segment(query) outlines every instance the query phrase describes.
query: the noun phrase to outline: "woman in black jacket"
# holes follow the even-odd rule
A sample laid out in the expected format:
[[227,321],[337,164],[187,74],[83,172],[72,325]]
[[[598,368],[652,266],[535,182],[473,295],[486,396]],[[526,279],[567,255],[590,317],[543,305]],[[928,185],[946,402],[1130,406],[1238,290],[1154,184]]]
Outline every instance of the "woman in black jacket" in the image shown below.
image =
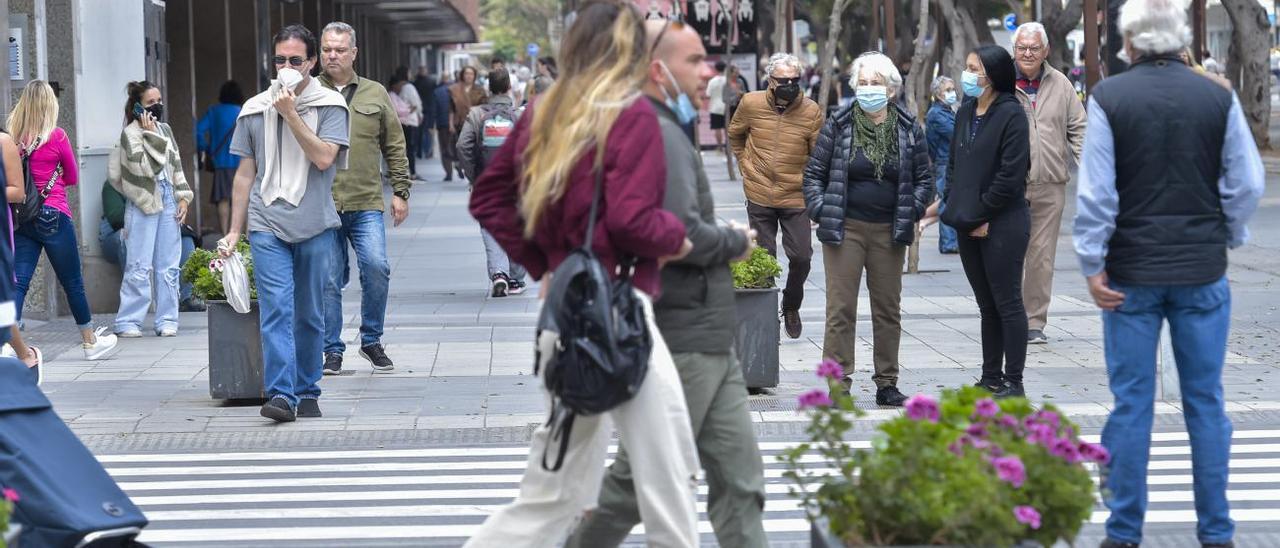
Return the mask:
[[987,45],[970,52],[961,81],[967,99],[956,114],[956,124],[947,171],[948,186],[943,197],[945,204],[942,220],[960,234],[958,245],[963,266],[980,309],[984,372],[977,386],[988,389],[998,397],[1022,397],[1028,324],[1021,295],[1023,267],[1029,239],[1030,219],[1025,190],[1030,159],[1028,119],[1015,94],[1015,68],[1009,53],[999,46]]
[[872,310],[876,396],[878,406],[901,406],[906,398],[897,388],[901,326],[900,302],[904,256],[915,235],[914,227],[934,197],[927,142],[915,119],[894,101],[902,86],[902,78],[890,58],[872,51],[857,58],[852,69],[856,101],[827,120],[804,171],[803,187],[808,215],[819,224],[817,235],[822,245],[827,284],[827,308],[823,356],[842,364],[847,388],[854,370],[856,313],[860,280],[865,269]]

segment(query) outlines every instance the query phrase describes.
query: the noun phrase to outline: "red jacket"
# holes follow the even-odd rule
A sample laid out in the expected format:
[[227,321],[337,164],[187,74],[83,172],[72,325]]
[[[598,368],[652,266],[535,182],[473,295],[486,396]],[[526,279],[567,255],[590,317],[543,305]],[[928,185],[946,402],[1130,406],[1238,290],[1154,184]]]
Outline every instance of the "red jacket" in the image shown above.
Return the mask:
[[[655,298],[661,293],[657,258],[677,253],[685,237],[685,226],[676,216],[662,208],[666,185],[665,159],[662,139],[655,111],[647,100],[639,99],[619,115],[607,138],[604,160],[604,188],[592,247],[606,268],[613,273],[619,257],[629,255],[638,258],[633,281],[637,288]],[[591,146],[572,170],[568,187],[561,199],[548,205],[531,241],[523,238],[523,222],[518,209],[521,166],[520,153],[528,145],[533,114],[531,106],[475,184],[471,195],[470,212],[483,228],[490,232],[513,261],[525,267],[536,280],[556,268],[570,252],[584,243],[594,184],[593,163],[595,148]]]

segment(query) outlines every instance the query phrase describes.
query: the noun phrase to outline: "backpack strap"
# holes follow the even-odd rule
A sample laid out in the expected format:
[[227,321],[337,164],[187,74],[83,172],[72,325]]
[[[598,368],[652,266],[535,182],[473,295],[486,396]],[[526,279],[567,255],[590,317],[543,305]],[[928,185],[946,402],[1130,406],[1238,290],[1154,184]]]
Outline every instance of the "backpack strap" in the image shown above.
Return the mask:
[[[557,472],[562,468],[568,449],[570,436],[576,414],[559,403],[558,399],[553,400],[551,413],[547,421],[549,432],[548,445],[544,447],[544,453],[542,457],[542,466],[544,470],[551,472]],[[552,442],[557,442],[559,446],[554,465],[547,465],[547,455]]]

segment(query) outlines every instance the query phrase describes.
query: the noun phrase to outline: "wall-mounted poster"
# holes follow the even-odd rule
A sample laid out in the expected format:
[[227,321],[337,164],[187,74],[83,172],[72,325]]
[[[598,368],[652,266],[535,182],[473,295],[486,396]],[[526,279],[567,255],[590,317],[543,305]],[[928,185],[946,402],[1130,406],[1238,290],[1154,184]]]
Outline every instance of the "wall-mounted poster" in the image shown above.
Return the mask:
[[756,25],[754,8],[755,0],[632,0],[633,4],[640,9],[647,19],[680,18],[697,30],[708,53],[713,54],[726,54],[728,44],[732,41],[734,52],[756,53]]
[[23,28],[19,26],[9,28],[8,46],[9,79],[13,81],[25,80],[25,71],[23,55]]

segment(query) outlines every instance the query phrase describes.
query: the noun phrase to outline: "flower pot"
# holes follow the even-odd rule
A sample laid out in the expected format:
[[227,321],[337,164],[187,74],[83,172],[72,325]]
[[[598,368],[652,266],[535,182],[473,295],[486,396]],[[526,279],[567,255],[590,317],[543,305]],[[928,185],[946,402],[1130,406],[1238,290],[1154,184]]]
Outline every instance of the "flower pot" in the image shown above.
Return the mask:
[[235,311],[227,301],[209,301],[207,305],[209,362],[209,384],[210,394],[213,399],[265,399],[263,371],[263,357],[258,302],[253,300],[250,312],[242,314]]
[[735,337],[735,348],[748,388],[771,388],[779,385],[779,362],[780,324],[778,309],[779,290],[775,287],[764,289],[735,289],[735,295],[737,318],[737,327]]

